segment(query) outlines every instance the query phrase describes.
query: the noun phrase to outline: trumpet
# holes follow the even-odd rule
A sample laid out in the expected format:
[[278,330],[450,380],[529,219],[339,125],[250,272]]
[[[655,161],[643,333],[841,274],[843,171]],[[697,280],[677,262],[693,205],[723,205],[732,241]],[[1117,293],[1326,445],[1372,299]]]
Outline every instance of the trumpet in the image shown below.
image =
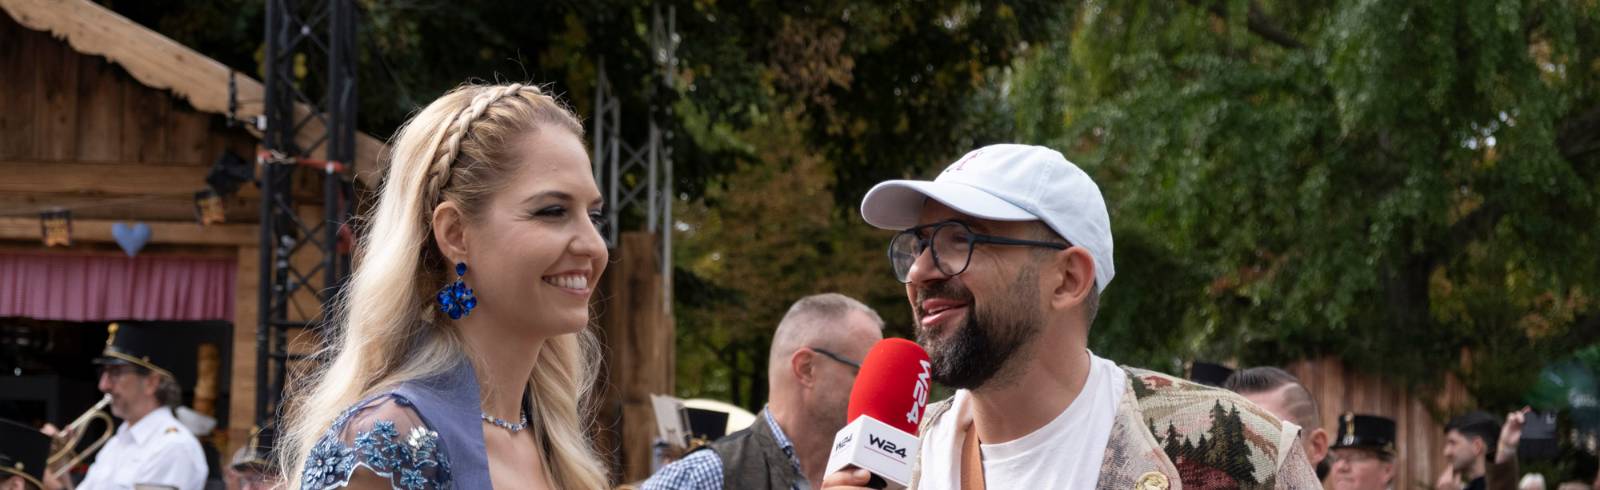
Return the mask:
[[[107,394],[91,408],[68,425],[53,435],[51,452],[46,464],[50,479],[58,478],[91,454],[95,453],[112,435],[113,421],[106,409],[112,401],[112,396]],[[83,435],[90,424],[97,420],[103,422],[105,428],[99,438],[81,451],[77,449]]]

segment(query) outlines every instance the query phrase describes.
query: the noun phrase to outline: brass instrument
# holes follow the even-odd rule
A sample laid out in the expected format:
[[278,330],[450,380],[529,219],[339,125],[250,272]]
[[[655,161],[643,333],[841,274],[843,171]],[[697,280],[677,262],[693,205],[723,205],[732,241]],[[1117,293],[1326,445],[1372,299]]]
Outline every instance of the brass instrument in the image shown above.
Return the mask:
[[[106,411],[113,398],[108,394],[86,412],[56,433],[53,437],[51,453],[47,460],[47,470],[51,479],[58,478],[91,454],[95,453],[113,434],[113,420]],[[96,420],[104,422],[105,428],[100,437],[82,451],[76,450],[89,424]]]

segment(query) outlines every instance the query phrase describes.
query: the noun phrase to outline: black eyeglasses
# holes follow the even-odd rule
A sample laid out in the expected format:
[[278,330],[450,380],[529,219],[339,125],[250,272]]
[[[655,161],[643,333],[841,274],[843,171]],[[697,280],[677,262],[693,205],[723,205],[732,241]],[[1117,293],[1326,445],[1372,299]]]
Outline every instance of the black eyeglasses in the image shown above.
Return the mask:
[[851,367],[858,372],[861,366],[859,362],[854,361],[827,350],[819,348],[808,347],[808,349],[820,354],[828,358]]
[[133,373],[142,375],[144,370],[136,366],[123,365],[115,364],[99,366],[99,375],[108,377],[115,379],[124,374]]
[[923,252],[931,248],[933,261],[945,276],[954,276],[963,273],[969,265],[974,245],[979,244],[1040,247],[1061,250],[1069,248],[1069,244],[1017,239],[973,233],[968,225],[959,221],[950,220],[910,228],[897,233],[889,243],[888,254],[898,280],[907,284],[910,269]]

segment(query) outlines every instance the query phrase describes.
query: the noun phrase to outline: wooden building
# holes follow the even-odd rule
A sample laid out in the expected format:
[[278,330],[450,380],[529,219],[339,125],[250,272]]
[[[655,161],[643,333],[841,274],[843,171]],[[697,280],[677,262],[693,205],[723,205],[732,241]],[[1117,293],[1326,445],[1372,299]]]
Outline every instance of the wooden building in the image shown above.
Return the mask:
[[[0,416],[63,424],[99,398],[93,369],[87,362],[103,345],[107,322],[121,320],[154,322],[173,330],[175,348],[194,349],[196,364],[173,367],[197,411],[216,418],[220,429],[209,439],[224,458],[254,423],[260,191],[248,182],[223,200],[226,222],[202,226],[197,219],[195,194],[207,188],[205,179],[214,161],[228,151],[253,163],[260,139],[249,124],[229,124],[229,68],[87,0],[0,0],[0,138],[0,347],[6,376],[0,378]],[[236,74],[238,119],[252,119],[261,112],[262,85],[247,74]],[[41,238],[41,212],[70,211],[70,246],[46,246]],[[382,142],[363,133],[358,136],[358,178],[372,184]],[[320,193],[307,180],[302,215],[320,217]],[[131,256],[117,242],[117,236],[144,246]],[[299,139],[313,140],[323,129],[312,123]],[[308,301],[303,315],[316,314],[315,301]]]
[[[259,190],[249,183],[224,200],[226,222],[202,226],[196,218],[195,193],[206,188],[205,178],[214,161],[229,151],[253,163],[261,141],[251,125],[228,122],[230,68],[88,0],[0,0],[0,137],[0,371],[0,416],[60,424],[82,412],[99,397],[89,360],[100,352],[108,321],[135,320],[161,323],[173,329],[176,348],[195,350],[196,365],[175,368],[196,410],[216,418],[220,429],[208,439],[224,459],[243,439],[254,421],[259,265]],[[596,298],[597,325],[606,346],[606,378],[600,383],[595,443],[610,457],[615,479],[628,482],[648,476],[654,425],[648,394],[672,392],[673,335],[655,236],[640,232],[624,232]],[[383,142],[358,133],[356,171],[359,187],[375,188]],[[252,120],[261,113],[262,84],[247,74],[237,72],[237,120]],[[41,238],[41,212],[71,211],[71,245],[47,246]],[[319,180],[308,177],[295,197],[306,220],[321,217]],[[317,302],[307,294],[290,311],[304,321],[318,316]],[[144,246],[131,258],[117,238],[145,237]],[[297,138],[307,146],[324,131],[314,120]]]

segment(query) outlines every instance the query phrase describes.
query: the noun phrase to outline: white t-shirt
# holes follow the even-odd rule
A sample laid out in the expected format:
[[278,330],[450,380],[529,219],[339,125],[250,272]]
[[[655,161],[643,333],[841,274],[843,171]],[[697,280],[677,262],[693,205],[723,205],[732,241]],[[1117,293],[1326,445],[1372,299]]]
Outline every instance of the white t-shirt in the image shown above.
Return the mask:
[[[1091,353],[1089,374],[1083,389],[1062,413],[1042,427],[1020,438],[1002,443],[981,445],[986,489],[996,490],[1021,488],[1038,489],[1092,489],[1097,484],[1105,449],[1115,420],[1116,409],[1125,389],[1125,377],[1118,366]],[[918,490],[957,490],[960,486],[960,457],[964,434],[958,430],[959,415],[970,408],[970,392],[960,389],[953,398],[952,406],[921,438],[921,473]]]
[[85,479],[76,486],[80,490],[132,490],[136,484],[150,484],[170,486],[182,490],[199,490],[204,487],[208,469],[202,449],[196,437],[174,417],[168,408],[162,407],[153,411],[131,426],[125,420],[96,456]]

